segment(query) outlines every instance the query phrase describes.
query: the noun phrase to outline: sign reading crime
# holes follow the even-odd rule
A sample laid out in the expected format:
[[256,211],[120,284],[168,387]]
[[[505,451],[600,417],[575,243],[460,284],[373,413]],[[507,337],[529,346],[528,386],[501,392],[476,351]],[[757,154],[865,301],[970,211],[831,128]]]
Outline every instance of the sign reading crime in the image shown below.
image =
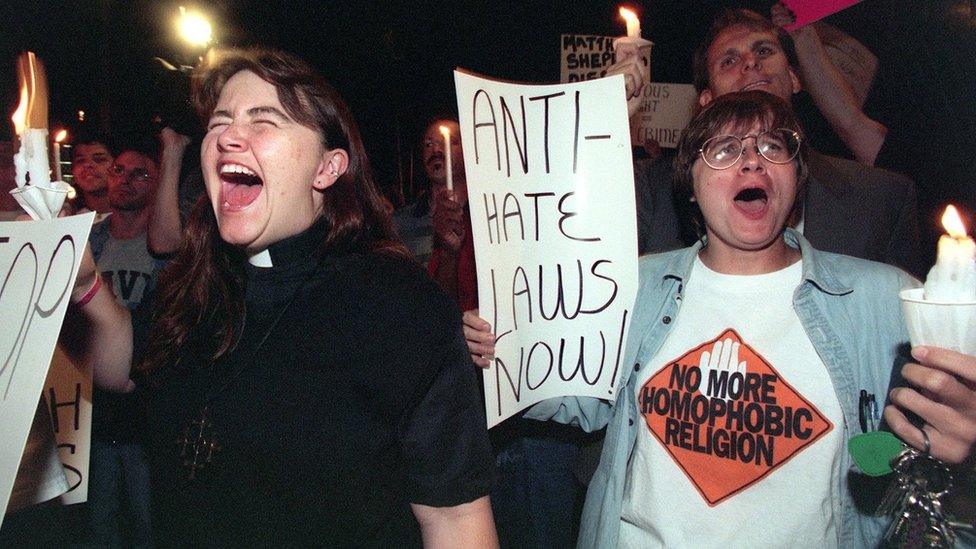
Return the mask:
[[632,161],[623,76],[562,85],[526,85],[499,82],[454,71],[478,277],[480,315],[490,322],[496,337],[495,361],[484,373],[488,427],[544,399],[572,395],[613,399],[637,284],[636,217]]
[[0,332],[0,430],[4,437],[4,444],[0,445],[0,517],[5,511],[55,346],[94,215],[92,213],[51,220],[0,223],[0,316],[3,320],[3,328]]
[[[675,148],[681,133],[693,116],[698,106],[698,95],[693,85],[687,84],[653,82],[644,87],[639,109],[633,120],[632,144],[640,146],[650,138],[663,147]],[[560,68],[561,82],[568,83],[597,79],[605,76],[607,70],[615,61],[613,46],[614,37],[591,35],[578,35],[568,34],[561,36],[561,47]]]

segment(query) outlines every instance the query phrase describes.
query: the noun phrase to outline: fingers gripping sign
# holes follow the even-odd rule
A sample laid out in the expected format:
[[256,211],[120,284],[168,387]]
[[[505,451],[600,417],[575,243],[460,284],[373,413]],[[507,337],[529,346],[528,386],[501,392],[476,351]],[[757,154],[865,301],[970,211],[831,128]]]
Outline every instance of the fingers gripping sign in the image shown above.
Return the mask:
[[474,363],[482,368],[490,368],[491,361],[494,357],[495,347],[495,336],[491,331],[491,325],[485,320],[478,316],[480,312],[476,309],[464,311],[462,319],[464,336],[467,342],[468,349]]
[[726,372],[726,376],[736,373],[744,375],[746,371],[746,361],[739,361],[739,353],[740,343],[729,338],[715,342],[711,352],[706,351],[701,354],[699,367],[702,373],[702,378],[706,385],[705,396],[732,400],[725,390],[720,390],[720,387],[724,389],[727,385],[708,381],[723,377],[721,372]]

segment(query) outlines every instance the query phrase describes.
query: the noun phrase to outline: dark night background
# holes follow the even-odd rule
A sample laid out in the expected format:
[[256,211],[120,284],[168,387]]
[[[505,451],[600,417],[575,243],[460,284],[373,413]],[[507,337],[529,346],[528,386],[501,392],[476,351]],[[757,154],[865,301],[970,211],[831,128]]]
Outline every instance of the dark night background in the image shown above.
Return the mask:
[[[148,124],[163,95],[152,57],[190,64],[195,56],[176,39],[173,21],[180,4],[206,12],[213,23],[218,46],[266,44],[294,52],[319,68],[343,94],[358,119],[380,183],[397,202],[398,170],[409,180],[410,150],[417,143],[422,123],[431,113],[454,108],[452,67],[463,67],[489,76],[520,81],[553,82],[559,78],[559,35],[565,33],[620,35],[625,29],[615,10],[624,2],[641,12],[643,35],[654,41],[652,75],[657,82],[690,82],[691,55],[714,13],[724,7],[744,6],[767,14],[771,1],[655,0],[650,2],[587,0],[377,2],[365,1],[222,0],[197,4],[167,0],[87,0],[5,2],[0,9],[0,107],[8,114],[16,107],[15,55],[32,48],[47,66],[51,97],[51,127],[76,125],[75,113],[83,108],[92,122],[119,135]],[[869,47],[880,58],[880,68],[866,110],[891,128],[915,132],[921,166],[914,175],[921,195],[948,195],[973,211],[976,140],[976,47],[972,0],[866,0],[828,19]],[[843,153],[802,96],[798,104],[806,125],[822,150]],[[10,123],[0,124],[0,140],[10,139]],[[398,140],[403,152],[398,163]]]

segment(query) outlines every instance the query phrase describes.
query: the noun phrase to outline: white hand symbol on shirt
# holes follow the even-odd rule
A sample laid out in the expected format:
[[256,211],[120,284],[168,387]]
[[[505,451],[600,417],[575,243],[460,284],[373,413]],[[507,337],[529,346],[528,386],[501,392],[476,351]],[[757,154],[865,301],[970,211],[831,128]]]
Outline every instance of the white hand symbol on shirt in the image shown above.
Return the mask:
[[[735,372],[746,374],[746,361],[738,361],[738,355],[740,343],[733,341],[730,337],[720,341],[716,341],[711,352],[706,351],[702,353],[699,366],[701,371],[702,379],[701,383],[706,388],[701,392],[710,397],[732,399],[728,394],[729,382],[726,376],[726,383],[709,383],[710,372],[715,371],[716,379],[720,379],[722,370],[728,371],[728,376]],[[719,389],[724,386],[724,394]]]

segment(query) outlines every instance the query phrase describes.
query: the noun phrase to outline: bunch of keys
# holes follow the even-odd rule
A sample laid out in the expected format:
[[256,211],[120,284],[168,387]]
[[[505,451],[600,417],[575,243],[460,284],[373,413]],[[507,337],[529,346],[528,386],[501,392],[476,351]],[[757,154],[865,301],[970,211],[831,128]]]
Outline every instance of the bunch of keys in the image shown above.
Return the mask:
[[911,447],[907,447],[892,460],[891,466],[897,477],[888,489],[877,511],[878,516],[893,516],[893,521],[884,535],[883,547],[912,548],[952,548],[956,538],[949,518],[943,513],[942,498],[951,490],[953,479],[948,466],[926,453],[921,452]]

